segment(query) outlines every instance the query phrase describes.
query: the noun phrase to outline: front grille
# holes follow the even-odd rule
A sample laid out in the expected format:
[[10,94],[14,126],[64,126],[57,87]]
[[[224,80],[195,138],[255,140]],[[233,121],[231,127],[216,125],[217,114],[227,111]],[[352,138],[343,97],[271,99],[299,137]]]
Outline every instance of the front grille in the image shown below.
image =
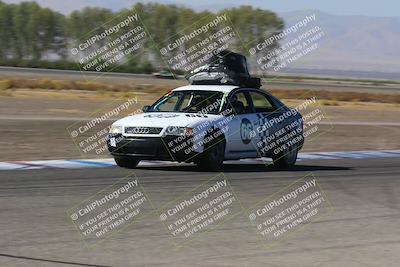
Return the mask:
[[125,127],[125,134],[144,134],[142,135],[149,134],[159,134],[162,130],[162,128],[152,127]]

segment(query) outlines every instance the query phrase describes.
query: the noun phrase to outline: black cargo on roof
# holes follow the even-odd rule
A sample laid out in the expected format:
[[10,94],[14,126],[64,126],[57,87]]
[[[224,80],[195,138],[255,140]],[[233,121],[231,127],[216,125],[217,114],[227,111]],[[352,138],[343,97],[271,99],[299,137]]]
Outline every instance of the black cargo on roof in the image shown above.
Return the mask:
[[235,85],[245,87],[253,87],[258,88],[261,86],[261,82],[259,78],[251,77],[248,71],[246,57],[240,54],[225,50],[209,58],[208,63],[190,72],[186,77],[190,84],[195,85],[205,85],[209,84],[218,85]]

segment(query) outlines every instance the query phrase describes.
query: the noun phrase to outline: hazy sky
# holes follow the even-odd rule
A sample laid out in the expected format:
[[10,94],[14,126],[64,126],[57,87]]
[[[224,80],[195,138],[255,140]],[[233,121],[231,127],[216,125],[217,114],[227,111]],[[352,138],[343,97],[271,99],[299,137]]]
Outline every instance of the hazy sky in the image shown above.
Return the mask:
[[[63,13],[68,13],[73,10],[80,9],[86,6],[95,6],[118,10],[122,8],[129,7],[136,2],[153,2],[168,3],[188,6],[197,10],[207,9],[214,10],[229,7],[243,5],[250,5],[267,9],[277,12],[283,12],[310,9],[317,9],[329,13],[339,15],[349,15],[386,16],[400,16],[400,0],[321,0],[232,0],[206,0],[196,1],[174,0],[154,0],[150,1],[146,0],[141,1],[127,0],[39,0],[35,0],[42,6],[49,7]],[[3,0],[3,2],[14,3],[22,2],[28,0]]]

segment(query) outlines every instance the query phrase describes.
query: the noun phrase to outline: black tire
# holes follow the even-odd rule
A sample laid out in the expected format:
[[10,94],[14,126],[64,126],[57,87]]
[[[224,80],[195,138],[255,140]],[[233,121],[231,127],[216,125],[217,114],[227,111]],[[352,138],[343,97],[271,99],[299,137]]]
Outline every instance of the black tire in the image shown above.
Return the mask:
[[298,152],[298,151],[297,147],[293,146],[289,147],[289,145],[286,150],[282,153],[273,158],[273,162],[275,166],[282,168],[292,168],[295,164],[297,160]]
[[122,157],[115,157],[114,159],[117,165],[120,167],[131,169],[135,169],[140,161],[141,160],[137,159]]
[[204,152],[201,154],[196,162],[197,166],[202,170],[211,171],[218,171],[222,169],[224,159],[225,149],[225,144],[224,139],[220,138],[210,144],[206,146]]

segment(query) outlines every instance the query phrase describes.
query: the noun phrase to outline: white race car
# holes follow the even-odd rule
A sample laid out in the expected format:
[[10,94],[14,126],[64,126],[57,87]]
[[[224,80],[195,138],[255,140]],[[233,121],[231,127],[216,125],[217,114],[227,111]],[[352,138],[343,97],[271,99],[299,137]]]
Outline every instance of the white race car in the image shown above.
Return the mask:
[[108,148],[118,166],[128,168],[135,168],[141,160],[162,160],[184,162],[193,162],[203,169],[214,171],[221,168],[224,160],[234,160],[248,158],[271,157],[275,165],[289,167],[295,164],[298,152],[302,147],[304,142],[302,117],[296,110],[290,109],[277,99],[263,90],[254,88],[247,88],[231,85],[189,85],[174,89],[156,101],[153,105],[143,107],[143,113],[126,117],[119,120],[112,124],[107,140]]

